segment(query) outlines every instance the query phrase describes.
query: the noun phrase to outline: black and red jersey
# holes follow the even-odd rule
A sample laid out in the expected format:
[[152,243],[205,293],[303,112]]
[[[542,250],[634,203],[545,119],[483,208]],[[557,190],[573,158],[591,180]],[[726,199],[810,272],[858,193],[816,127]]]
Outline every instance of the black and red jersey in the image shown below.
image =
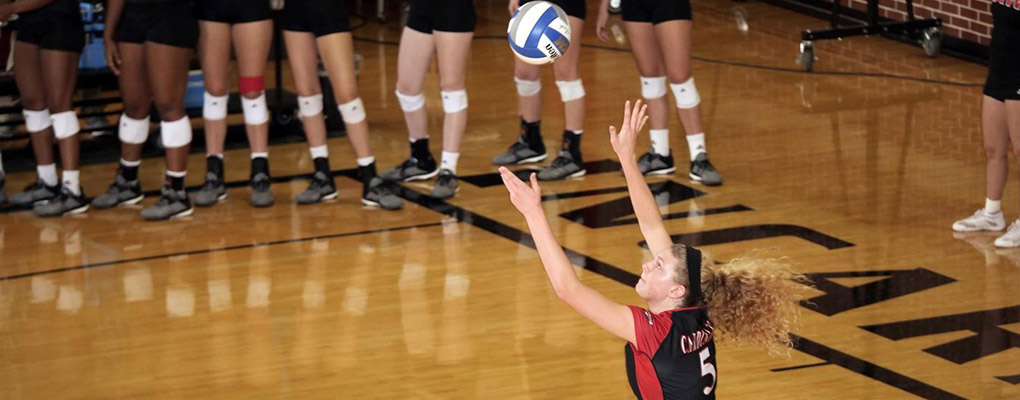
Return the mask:
[[638,399],[646,400],[665,399],[714,399],[717,376],[713,326],[705,310],[695,307],[666,311],[656,314],[640,307],[630,306],[634,320],[636,345],[628,343],[625,350],[628,377],[632,388]]

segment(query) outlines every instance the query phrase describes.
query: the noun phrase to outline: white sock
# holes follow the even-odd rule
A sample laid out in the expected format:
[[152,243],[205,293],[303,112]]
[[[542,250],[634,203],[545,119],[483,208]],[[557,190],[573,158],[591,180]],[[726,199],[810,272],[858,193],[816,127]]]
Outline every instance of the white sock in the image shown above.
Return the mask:
[[410,137],[409,135],[409,141],[410,143],[414,143],[418,141],[419,140],[425,139],[429,139],[430,137],[431,136],[427,135],[423,138],[418,138]]
[[582,135],[584,131],[582,130],[576,130],[572,131],[569,131],[576,135]]
[[985,213],[989,215],[999,213],[1001,210],[1001,200],[993,200],[986,198],[986,201],[984,209]]
[[186,170],[184,171],[174,171],[166,170],[166,175],[171,177],[178,178],[185,177],[187,172]]
[[207,158],[210,157],[216,157],[222,160],[224,157],[225,156],[221,153],[216,154],[208,153],[207,154]]
[[664,155],[669,155],[669,129],[652,129],[650,132],[652,151],[656,154],[666,156]]
[[310,147],[309,149],[311,156],[313,160],[319,158],[328,158],[328,150],[327,145],[319,145],[321,146]]
[[361,167],[369,166],[375,162],[375,157],[373,156],[369,156],[371,157],[358,158],[357,161],[358,166]]
[[695,160],[699,154],[703,153],[707,153],[707,149],[705,145],[705,133],[699,133],[694,135],[687,135],[686,138],[689,146],[690,156],[691,161]]
[[128,161],[122,158],[120,160],[120,164],[127,167],[137,167],[140,165],[141,161],[140,159],[136,161]]
[[460,154],[461,153],[456,153],[443,151],[441,155],[441,169],[447,169],[456,174],[456,170]]
[[268,158],[268,152],[252,152],[251,155],[251,159],[260,158]]
[[62,173],[62,182],[63,186],[77,196],[81,196],[81,191],[79,177],[80,175],[78,170],[68,171],[70,170],[64,170]]
[[54,186],[59,182],[57,176],[55,164],[50,164],[46,165],[37,165],[37,172],[40,180],[48,186]]

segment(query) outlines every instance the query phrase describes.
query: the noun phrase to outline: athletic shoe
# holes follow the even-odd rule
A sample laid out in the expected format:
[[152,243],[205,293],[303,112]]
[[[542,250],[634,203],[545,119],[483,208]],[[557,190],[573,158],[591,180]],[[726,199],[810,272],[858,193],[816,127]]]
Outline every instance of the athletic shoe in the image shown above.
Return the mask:
[[304,205],[315,204],[325,200],[335,199],[338,195],[334,182],[325,173],[318,171],[313,176],[309,184],[308,188],[301,193],[296,198],[296,203]]
[[952,229],[957,232],[997,231],[1003,230],[1006,225],[1002,212],[991,213],[986,213],[984,209],[980,209],[971,216],[954,222]]
[[397,210],[403,207],[403,200],[393,194],[387,183],[378,177],[373,177],[363,191],[362,203],[367,206],[378,207],[387,210]]
[[405,182],[429,179],[437,175],[440,171],[431,155],[421,160],[411,156],[401,164],[391,169],[384,171],[380,176],[385,182]]
[[251,186],[252,192],[250,202],[253,207],[268,207],[274,205],[275,199],[270,189],[271,183],[268,175],[259,171],[251,180]]
[[41,217],[46,217],[65,216],[83,213],[89,209],[89,203],[84,194],[76,195],[66,188],[62,188],[60,195],[56,198],[48,202],[35,205],[34,212]]
[[207,172],[206,176],[206,180],[202,187],[197,191],[195,199],[195,205],[203,207],[211,206],[227,198],[227,191],[224,183],[214,172]]
[[92,205],[98,209],[105,209],[114,207],[120,205],[133,205],[143,200],[144,196],[141,191],[140,185],[138,180],[127,182],[119,173],[115,178],[115,182],[111,184],[108,190],[93,200]]
[[676,170],[673,158],[671,153],[667,155],[660,155],[652,151],[650,151],[641,155],[637,162],[640,172],[644,175],[664,175],[672,173]]
[[1020,247],[1020,223],[1015,220],[1009,227],[1005,234],[1001,236],[994,241],[994,246],[1001,248],[1013,248]]
[[514,165],[539,162],[547,158],[547,155],[544,144],[540,141],[537,143],[531,144],[527,143],[524,137],[520,136],[509,148],[507,152],[501,154],[496,156],[492,159],[492,163],[499,166]]
[[36,182],[25,187],[24,192],[12,195],[9,200],[13,204],[19,207],[28,208],[38,204],[52,200],[58,197],[62,188],[59,183],[52,186],[48,186],[40,180]]
[[452,198],[459,190],[459,184],[456,176],[450,169],[442,169],[439,174],[435,185],[430,193],[430,197],[438,199],[445,199]]
[[539,171],[537,178],[543,181],[560,180],[585,176],[586,170],[582,164],[574,160],[568,151],[561,151],[560,155],[552,162],[550,166]]
[[723,183],[723,179],[719,173],[710,162],[706,153],[700,153],[692,163],[691,161],[690,174],[689,173],[690,178],[707,186],[718,186]]
[[174,190],[167,185],[162,188],[160,200],[153,205],[146,208],[141,211],[141,216],[147,220],[153,221],[174,219],[188,216],[193,213],[193,208],[186,192]]

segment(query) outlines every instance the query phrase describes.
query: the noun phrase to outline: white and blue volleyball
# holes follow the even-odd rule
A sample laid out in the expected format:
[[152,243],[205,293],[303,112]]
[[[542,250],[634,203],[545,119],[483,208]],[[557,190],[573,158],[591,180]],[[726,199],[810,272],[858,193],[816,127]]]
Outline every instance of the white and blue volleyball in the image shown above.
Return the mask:
[[563,55],[567,50],[570,44],[571,30],[566,13],[558,6],[546,1],[531,1],[520,7],[511,19],[508,28],[508,40],[511,48],[517,57],[528,63],[537,65],[551,63]]

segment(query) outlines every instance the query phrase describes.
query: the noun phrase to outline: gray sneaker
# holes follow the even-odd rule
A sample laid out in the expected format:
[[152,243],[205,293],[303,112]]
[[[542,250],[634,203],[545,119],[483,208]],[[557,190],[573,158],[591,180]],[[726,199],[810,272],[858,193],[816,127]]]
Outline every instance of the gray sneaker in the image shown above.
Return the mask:
[[690,178],[707,186],[718,186],[723,183],[723,179],[719,173],[708,159],[707,153],[700,153],[691,164],[690,171]]
[[637,162],[640,172],[644,175],[665,175],[675,172],[676,168],[673,159],[672,154],[666,155],[660,155],[652,151],[650,151],[640,156]]
[[568,151],[562,151],[558,157],[554,160],[550,166],[539,171],[537,176],[539,180],[547,181],[556,180],[563,180],[563,179],[580,177],[586,175],[586,170],[582,164],[574,160]]
[[259,172],[251,181],[251,187],[252,191],[251,198],[251,205],[254,207],[268,207],[274,205],[275,199],[270,189],[270,178],[264,173]]
[[380,177],[387,182],[405,182],[429,179],[437,175],[440,171],[436,164],[435,160],[430,156],[426,159],[420,160],[414,157],[410,157],[401,164],[391,169],[381,172]]
[[386,183],[380,177],[373,177],[370,181],[367,187],[365,187],[362,199],[362,203],[367,206],[375,207],[379,207],[386,210],[397,210],[403,208],[403,200],[394,194]]
[[527,143],[523,137],[519,137],[517,141],[511,145],[507,152],[501,154],[496,156],[492,159],[492,163],[499,166],[514,165],[539,162],[547,158],[547,154],[543,143],[540,142],[532,146]]
[[138,180],[127,182],[120,174],[116,174],[115,181],[106,192],[97,197],[92,201],[92,205],[98,209],[105,209],[114,207],[120,205],[133,205],[143,200],[144,196],[141,191],[140,185]]
[[26,186],[24,192],[12,195],[9,199],[11,203],[19,207],[25,208],[29,208],[37,204],[43,203],[58,197],[61,190],[61,185],[48,186],[40,180],[32,184]]
[[442,169],[439,173],[438,177],[434,186],[430,193],[430,197],[438,199],[445,199],[452,198],[459,190],[459,184],[456,176],[450,169]]
[[318,171],[313,176],[308,188],[301,193],[296,198],[296,203],[304,205],[315,204],[325,200],[330,200],[339,196],[332,179],[328,177],[325,173]]
[[147,220],[153,221],[175,219],[191,215],[194,211],[186,192],[173,190],[168,186],[164,186],[161,191],[161,197],[155,204],[146,208],[141,211],[141,216]]
[[227,198],[227,191],[224,183],[214,172],[208,172],[206,175],[206,181],[197,192],[195,198],[195,205],[203,207],[211,206]]
[[83,213],[89,209],[89,203],[83,194],[76,195],[66,188],[63,188],[59,196],[51,201],[45,203],[35,204],[34,211],[39,217],[48,217],[65,216]]

